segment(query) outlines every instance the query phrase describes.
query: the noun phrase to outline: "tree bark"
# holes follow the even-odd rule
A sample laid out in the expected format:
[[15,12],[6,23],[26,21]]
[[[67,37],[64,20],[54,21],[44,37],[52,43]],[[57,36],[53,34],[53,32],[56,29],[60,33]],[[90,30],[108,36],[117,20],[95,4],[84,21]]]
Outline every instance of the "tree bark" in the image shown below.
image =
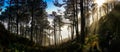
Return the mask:
[[55,22],[55,18],[54,20],[54,39],[55,47],[57,45],[56,40],[56,31]]
[[75,9],[76,7],[75,13],[75,20],[76,26],[75,24],[76,30],[76,36],[78,42],[79,40],[79,34],[78,29],[79,31],[78,26],[78,11],[77,13],[78,8],[77,7],[78,7],[77,2],[77,0],[75,0],[76,5],[75,3],[76,6]]
[[[34,11],[33,12],[34,8],[33,10],[34,4],[32,4],[32,8],[31,15],[32,19],[31,17],[31,33],[30,40],[33,41],[33,23]],[[33,1],[34,1],[35,0],[33,0]]]
[[84,9],[83,2],[84,4],[83,0],[80,0],[80,5],[81,11],[80,9],[81,15],[81,41],[80,42],[82,47],[81,46],[82,49],[80,50],[83,52],[83,49],[82,51],[83,47],[83,46],[85,42],[85,20],[84,13]]

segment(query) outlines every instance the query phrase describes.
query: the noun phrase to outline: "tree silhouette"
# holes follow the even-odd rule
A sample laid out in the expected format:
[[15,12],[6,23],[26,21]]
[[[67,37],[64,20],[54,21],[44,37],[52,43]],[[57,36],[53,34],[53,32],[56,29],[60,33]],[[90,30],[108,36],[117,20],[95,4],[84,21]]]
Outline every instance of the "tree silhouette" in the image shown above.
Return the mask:
[[2,7],[4,4],[4,0],[0,0],[0,13],[2,11]]
[[[31,39],[35,38],[35,35],[33,35],[33,33],[38,32],[38,31],[42,34],[38,35],[38,33],[35,34],[37,34],[36,37],[37,36],[41,37],[40,40],[41,38],[41,43],[42,41],[42,35],[43,37],[42,33],[44,32],[44,28],[45,30],[49,24],[48,20],[47,22],[47,18],[46,14],[47,14],[45,11],[46,6],[46,2],[42,1],[43,0],[39,1],[40,0],[36,1],[38,0],[34,1],[30,1],[24,0],[25,1],[21,0],[10,0],[5,2],[10,5],[9,6],[8,5],[6,9],[3,13],[2,11],[1,20],[1,21],[9,23],[8,24],[8,30],[9,30],[14,33],[18,34],[24,37],[29,36],[31,37],[30,39],[33,40]],[[30,28],[30,24],[31,22],[31,26]],[[31,34],[31,36],[30,36],[30,32]],[[31,32],[29,31],[33,31]],[[40,6],[42,7],[39,7]],[[26,36],[23,36],[24,35]],[[38,39],[39,41],[39,38]]]
[[58,7],[62,7],[64,4],[65,3],[61,4],[57,1],[59,0],[55,0],[54,2],[53,0],[54,5]]

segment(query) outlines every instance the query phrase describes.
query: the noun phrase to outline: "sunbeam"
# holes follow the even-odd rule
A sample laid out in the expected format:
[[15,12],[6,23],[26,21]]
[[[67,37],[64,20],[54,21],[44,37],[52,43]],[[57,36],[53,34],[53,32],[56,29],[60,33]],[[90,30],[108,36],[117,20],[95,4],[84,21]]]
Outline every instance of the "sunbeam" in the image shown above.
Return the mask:
[[106,0],[95,0],[95,4],[96,2],[99,8],[100,7],[103,5],[104,2],[105,4]]

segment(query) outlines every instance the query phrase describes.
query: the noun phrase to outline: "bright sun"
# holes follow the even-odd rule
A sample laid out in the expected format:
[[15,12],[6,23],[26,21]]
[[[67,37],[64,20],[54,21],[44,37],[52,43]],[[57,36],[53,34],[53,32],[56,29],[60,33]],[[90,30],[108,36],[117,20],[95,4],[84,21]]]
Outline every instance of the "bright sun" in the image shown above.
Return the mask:
[[104,4],[102,3],[105,3],[105,0],[95,0],[95,3],[97,3],[99,8],[100,7]]

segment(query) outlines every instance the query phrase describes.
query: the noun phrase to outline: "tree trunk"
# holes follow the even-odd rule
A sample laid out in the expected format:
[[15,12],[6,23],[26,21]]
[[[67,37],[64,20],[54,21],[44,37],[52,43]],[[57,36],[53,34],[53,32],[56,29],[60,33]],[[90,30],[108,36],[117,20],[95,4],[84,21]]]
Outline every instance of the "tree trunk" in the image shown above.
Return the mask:
[[[11,31],[10,22],[11,24],[11,14],[9,14],[9,18],[8,25],[8,30]],[[11,1],[12,0],[8,1],[10,2],[9,7],[11,7]],[[9,13],[10,11],[11,13],[11,8],[10,9]]]
[[72,1],[73,3],[72,2],[73,8],[73,22],[72,27],[73,25],[72,30],[72,40],[74,37],[74,31],[75,27],[74,29],[75,25],[75,5],[74,0]]
[[60,24],[61,20],[60,22],[60,16],[58,20],[59,20],[59,44],[61,41],[60,36],[61,38],[61,28]]
[[[80,9],[81,13],[81,41],[80,42],[82,47],[80,48],[83,48],[83,46],[85,42],[85,20],[84,13],[84,9],[83,2],[84,4],[83,0],[80,0],[80,5],[81,11]],[[83,51],[82,49],[80,50]]]
[[55,22],[55,18],[54,21],[54,42],[56,46],[56,31]]
[[17,31],[17,35],[18,35],[18,31],[19,27],[18,28],[19,23],[18,25],[19,15],[18,6],[19,8],[18,4],[19,6],[18,0],[17,1],[17,6],[16,4],[17,10],[17,14],[16,23],[17,29],[16,27]]
[[33,23],[34,11],[33,9],[34,5],[32,3],[32,8],[31,15],[32,19],[31,17],[31,33],[30,40],[33,41]]
[[76,7],[75,14],[75,20],[76,26],[75,24],[76,30],[76,35],[77,41],[79,41],[79,37],[78,26],[78,14],[77,9],[78,11],[77,6],[78,8],[77,4],[77,0],[75,0],[76,5],[75,3],[76,6],[75,9]]

